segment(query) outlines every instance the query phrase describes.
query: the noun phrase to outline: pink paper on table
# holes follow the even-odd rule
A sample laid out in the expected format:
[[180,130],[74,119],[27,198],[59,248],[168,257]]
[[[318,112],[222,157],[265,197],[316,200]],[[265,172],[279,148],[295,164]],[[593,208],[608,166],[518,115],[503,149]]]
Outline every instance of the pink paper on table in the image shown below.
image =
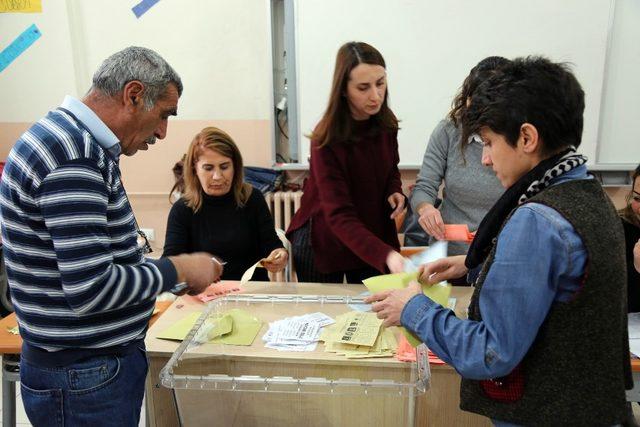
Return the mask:
[[[409,342],[403,334],[398,341],[398,345],[395,356],[397,360],[405,362],[412,362],[416,361],[416,350]],[[429,350],[428,353],[429,363],[436,365],[442,365],[446,363]]]
[[445,224],[445,240],[452,241],[460,241],[468,243],[472,243],[471,242],[475,236],[475,232],[470,232],[466,224]]
[[218,283],[212,284],[203,292],[197,295],[196,298],[205,303],[222,297],[230,293],[238,293],[244,291],[244,289],[241,285],[239,281],[225,281]]

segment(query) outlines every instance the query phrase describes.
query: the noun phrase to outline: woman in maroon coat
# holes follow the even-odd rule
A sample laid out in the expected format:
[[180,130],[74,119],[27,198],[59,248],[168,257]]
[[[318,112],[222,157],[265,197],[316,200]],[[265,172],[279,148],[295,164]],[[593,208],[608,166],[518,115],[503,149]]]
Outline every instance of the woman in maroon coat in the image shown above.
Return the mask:
[[301,207],[294,217],[287,232],[292,243],[293,255],[299,282],[341,283],[346,274],[348,283],[357,283],[366,278],[389,271],[402,272],[403,258],[398,252],[399,246],[394,219],[404,209],[405,197],[402,193],[400,175],[397,165],[399,160],[397,138],[398,120],[387,105],[388,95],[384,57],[373,47],[363,42],[349,42],[338,50],[329,104],[322,118],[311,135],[310,176],[305,184]]

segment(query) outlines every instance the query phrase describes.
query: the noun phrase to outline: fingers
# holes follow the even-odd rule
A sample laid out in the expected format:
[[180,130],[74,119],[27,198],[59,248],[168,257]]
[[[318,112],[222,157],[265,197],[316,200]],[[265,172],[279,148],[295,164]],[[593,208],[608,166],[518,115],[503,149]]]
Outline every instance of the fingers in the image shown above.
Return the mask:
[[404,206],[402,206],[398,205],[394,210],[390,216],[391,219],[394,219],[402,213],[404,209]]
[[364,300],[365,303],[371,303],[379,301],[382,301],[387,298],[390,293],[392,292],[391,290],[387,290],[387,291],[380,292],[367,297]]
[[395,193],[388,197],[388,201],[391,207],[394,209],[390,216],[391,219],[394,219],[403,212],[404,208],[405,197],[399,193]]
[[440,211],[434,208],[425,208],[422,212],[418,221],[421,226],[428,234],[433,236],[440,240],[443,240],[445,236],[444,233],[445,229],[444,227],[444,223],[441,216]]

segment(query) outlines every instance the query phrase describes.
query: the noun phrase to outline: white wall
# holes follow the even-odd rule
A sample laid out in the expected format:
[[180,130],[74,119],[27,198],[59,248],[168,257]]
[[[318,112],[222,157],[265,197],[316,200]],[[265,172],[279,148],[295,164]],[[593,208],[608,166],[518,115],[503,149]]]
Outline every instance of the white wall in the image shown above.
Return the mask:
[[351,40],[368,42],[380,50],[387,63],[391,107],[402,121],[399,136],[401,165],[420,165],[430,132],[449,110],[452,99],[471,68],[484,57],[494,55],[509,57],[542,54],[555,61],[568,61],[575,64],[575,72],[586,92],[585,124],[582,151],[594,164],[609,22],[612,0],[539,0],[535,1],[513,0],[402,0],[378,2],[367,0],[296,0],[296,30],[300,123],[301,158],[304,163],[309,152],[309,141],[302,136],[312,130],[326,106],[336,53],[340,45]]
[[152,48],[165,57],[182,77],[185,88],[179,111],[179,119],[269,119],[271,112],[271,58],[269,2],[265,0],[192,0],[188,1],[164,0],[158,3],[138,20],[131,10],[132,2],[105,0],[58,0],[43,2],[43,12],[39,14],[0,14],[0,39],[11,40],[33,22],[42,30],[42,37],[0,75],[0,91],[3,95],[3,101],[0,105],[0,121],[33,121],[61,101],[65,92],[81,96],[90,86],[91,76],[101,61],[111,54],[127,46],[138,45]]

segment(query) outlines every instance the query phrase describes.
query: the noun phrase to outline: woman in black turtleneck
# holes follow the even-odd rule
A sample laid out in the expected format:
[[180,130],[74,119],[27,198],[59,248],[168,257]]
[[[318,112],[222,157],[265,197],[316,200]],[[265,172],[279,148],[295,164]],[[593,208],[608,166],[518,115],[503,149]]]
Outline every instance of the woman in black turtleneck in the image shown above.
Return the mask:
[[[239,280],[247,269],[261,259],[268,259],[263,264],[267,270],[274,272],[281,271],[287,263],[288,254],[275,232],[273,220],[262,194],[243,180],[243,162],[239,150],[229,135],[214,127],[207,127],[197,134],[190,146],[184,163],[184,194],[173,206],[169,215],[163,256],[168,256],[202,251],[211,253],[226,262],[221,280]],[[257,268],[251,280],[269,281],[266,269]]]
[[640,274],[638,268],[640,265],[640,179],[640,165],[635,170],[632,176],[632,186],[626,200],[626,207],[618,211],[623,225],[625,235],[626,247],[627,273],[628,281],[627,285],[628,293],[627,299],[629,312],[640,312]]

